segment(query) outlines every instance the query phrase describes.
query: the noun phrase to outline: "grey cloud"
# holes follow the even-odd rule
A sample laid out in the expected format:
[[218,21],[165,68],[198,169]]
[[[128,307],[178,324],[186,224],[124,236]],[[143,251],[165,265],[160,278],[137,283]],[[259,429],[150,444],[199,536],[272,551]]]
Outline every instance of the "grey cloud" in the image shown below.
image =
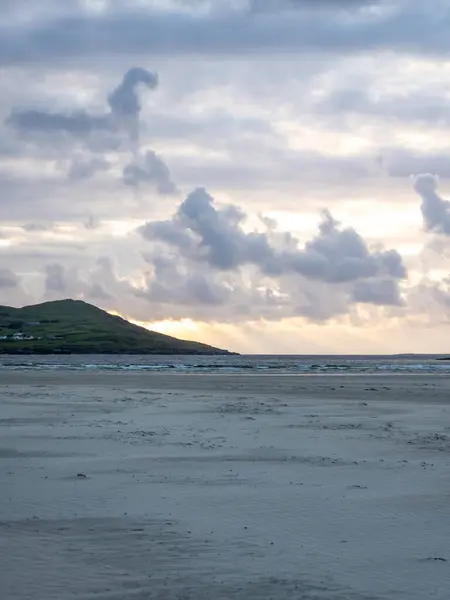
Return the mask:
[[153,151],[146,151],[143,157],[136,157],[133,163],[126,166],[123,171],[123,180],[126,185],[138,187],[142,184],[154,184],[158,192],[163,195],[168,195],[175,194],[177,190],[176,186],[172,180],[170,171],[162,158]]
[[305,11],[250,14],[243,3],[242,10],[227,9],[194,14],[187,11],[169,11],[121,6],[116,10],[106,11],[101,15],[80,11],[78,15],[33,22],[25,27],[20,24],[3,26],[0,31],[0,48],[1,64],[50,61],[59,62],[69,59],[120,54],[158,54],[170,55],[203,54],[281,53],[304,51],[323,53],[352,53],[360,51],[394,50],[416,54],[436,54],[449,55],[450,39],[447,33],[448,3],[438,2],[431,7],[422,2],[411,0],[407,2],[392,3],[392,10],[376,11],[349,19],[346,15],[341,16],[335,11]]
[[206,265],[200,266],[188,261],[177,254],[171,254],[166,251],[155,250],[145,257],[153,272],[147,275],[145,286],[134,290],[135,298],[151,304],[152,318],[195,318],[206,321],[216,320],[230,322],[259,318],[276,319],[295,314],[292,300],[279,297],[260,280],[244,279],[236,272],[219,272]]
[[84,137],[90,134],[94,131],[111,129],[111,122],[109,116],[96,116],[84,111],[80,111],[66,114],[41,111],[33,110],[17,110],[12,112],[6,123],[23,133],[30,132],[42,132],[49,133],[64,132],[74,136]]
[[136,201],[132,194],[124,193],[122,187],[117,185],[117,178],[112,176],[98,182],[95,178],[80,180],[76,185],[69,185],[65,171],[50,175],[44,172],[31,175],[27,173],[17,173],[13,175],[3,174],[0,167],[0,187],[2,191],[0,198],[0,221],[2,225],[22,223],[41,223],[47,226],[56,222],[77,222],[84,221],[89,213],[93,212],[100,221],[114,219],[119,220],[128,218],[131,210],[136,209]]
[[[84,299],[88,301],[96,301],[107,302],[111,300],[113,296],[109,289],[117,291],[120,284],[115,275],[113,270],[111,261],[106,258],[99,258],[93,268],[86,268],[81,272],[75,265],[68,267],[62,263],[55,263],[46,265],[44,270],[45,276],[45,297],[57,298],[70,297]],[[118,296],[122,292],[128,293],[130,291],[125,288],[120,290]]]
[[336,11],[342,9],[355,9],[378,5],[385,0],[249,0],[249,6],[251,11],[256,13],[268,11],[275,12],[285,9],[303,9],[314,10],[323,9]]
[[[275,235],[268,230],[261,232],[246,232],[242,226],[246,216],[239,208],[231,205],[219,209],[215,208],[213,198],[202,188],[197,188],[180,205],[171,220],[147,223],[138,230],[145,239],[161,241],[176,249],[186,258],[199,264],[206,264],[217,271],[235,271],[246,265],[254,265],[263,275],[275,278],[294,274],[310,279],[338,285],[360,280],[401,280],[407,275],[401,256],[394,250],[373,251],[353,228],[341,228],[328,212],[324,213],[317,235],[301,248],[298,241],[290,234]],[[389,291],[389,304],[393,295]]]
[[70,165],[67,175],[70,180],[77,181],[91,178],[97,173],[108,170],[111,166],[110,162],[100,157],[92,157],[87,159],[83,158],[74,158]]
[[[172,265],[162,268],[160,263],[156,268],[154,277],[148,280],[145,290],[140,290],[135,292],[138,297],[142,297],[154,303],[176,305],[187,307],[218,306],[223,305],[232,291],[222,283],[198,272],[180,273],[174,262],[170,261]],[[155,258],[155,263],[162,262]]]
[[113,131],[121,126],[125,127],[133,138],[137,136],[136,131],[138,127],[137,120],[141,109],[138,94],[138,88],[140,84],[144,85],[148,88],[153,89],[157,86],[157,75],[142,68],[133,67],[126,72],[120,85],[109,94],[107,99],[110,111],[100,115],[92,114],[86,111],[80,111],[64,114],[65,113],[50,112],[33,109],[29,110],[14,110],[5,123],[24,133],[40,132],[49,133],[63,132],[73,136],[86,137],[95,132],[104,132]]
[[[94,301],[99,303],[103,308],[111,310],[117,310],[129,315],[131,307],[138,308],[140,303],[136,304],[135,289],[129,281],[121,278],[117,275],[114,262],[109,256],[101,256],[96,260],[95,265],[83,274],[83,278],[79,277],[77,280],[77,286],[79,297],[88,301]],[[143,320],[148,320],[148,316],[142,316]]]
[[[202,181],[210,188],[220,188],[232,194],[233,189],[246,190],[250,207],[258,202],[257,209],[272,210],[274,194],[283,209],[296,210],[301,197],[302,210],[317,210],[318,203],[332,207],[340,196],[357,203],[363,195],[372,195],[375,185],[384,197],[395,193],[395,202],[403,203],[409,196],[399,194],[397,181],[381,178],[381,168],[376,163],[376,153],[346,158],[309,153],[300,153],[259,147],[255,140],[253,151],[248,147],[247,157],[234,146],[230,146],[230,158],[214,161],[184,157],[175,153],[170,155],[171,181],[188,189]],[[34,174],[9,173],[7,168],[0,170],[0,186],[2,190],[0,201],[0,219],[3,225],[17,222],[51,224],[57,221],[81,221],[92,211],[102,222],[106,219],[125,219],[136,206],[135,193],[125,193],[117,183],[116,168],[122,169],[128,158],[125,154],[125,160],[108,171],[108,178],[100,176],[75,180],[77,185],[67,185],[67,161],[62,159],[58,173],[50,175],[43,170]],[[392,177],[405,179],[411,173],[417,173],[429,168],[443,177],[450,176],[450,149],[446,160],[445,155],[430,155],[392,149],[385,151],[384,170]],[[147,186],[155,185],[156,181],[139,184]],[[118,170],[119,182],[124,175]]]
[[406,277],[406,271],[401,257],[396,250],[383,251],[371,251],[361,236],[352,228],[342,229],[326,210],[321,223],[318,235],[310,241],[305,244],[304,250],[297,250],[285,253],[283,257],[293,270],[313,279],[317,279],[333,283],[349,282],[355,280],[386,276],[395,279],[402,279]]
[[233,207],[217,211],[213,205],[213,198],[202,188],[196,188],[180,205],[176,214],[171,221],[165,221],[146,224],[139,230],[145,239],[160,239],[189,252],[191,256],[204,257],[207,262],[216,268],[224,270],[236,268],[240,264],[257,261],[259,250],[270,255],[270,250],[266,237],[261,234],[245,234],[239,226],[239,222],[244,218],[241,212]]
[[438,177],[432,174],[421,174],[413,177],[413,182],[414,188],[422,199],[421,210],[423,218],[424,228],[427,231],[446,235],[450,235],[450,202],[444,199],[437,193],[438,183]]
[[140,234],[152,243],[152,249],[143,255],[152,270],[144,287],[135,291],[136,297],[149,301],[157,314],[179,318],[188,317],[209,320],[241,320],[258,318],[275,319],[300,315],[317,322],[348,313],[352,304],[367,304],[386,307],[397,307],[402,304],[399,283],[407,274],[401,256],[394,250],[372,250],[355,230],[341,227],[327,211],[323,213],[318,233],[303,245],[289,232],[277,232],[276,223],[262,219],[265,231],[259,232],[245,230],[246,214],[236,206],[228,205],[216,208],[212,197],[202,188],[197,188],[182,202],[170,220],[149,222],[139,229]]
[[438,154],[411,151],[405,148],[392,148],[390,149],[381,149],[379,157],[380,166],[390,177],[406,178],[415,173],[433,173],[442,177],[450,177],[450,148],[447,150],[443,150]]
[[100,220],[95,216],[93,214],[89,214],[83,223],[86,229],[90,230],[94,230],[99,228],[101,224]]
[[127,71],[121,83],[108,97],[108,103],[113,114],[123,117],[137,116],[141,109],[137,93],[137,89],[140,84],[144,85],[150,89],[155,89],[158,84],[158,75],[142,68],[134,67]]
[[352,292],[353,300],[357,303],[371,304],[384,306],[389,305],[396,306],[402,304],[402,300],[400,295],[398,286],[395,280],[391,279],[382,279],[359,281],[355,283]]
[[[286,0],[290,5],[297,6],[304,6],[310,8],[314,8],[318,6],[325,6],[331,8],[348,7],[352,7],[372,5],[378,5],[386,0]],[[252,0],[257,4],[258,0]]]
[[[376,147],[370,152],[347,156],[329,154],[310,151],[297,151],[284,147],[276,140],[262,142],[256,138],[250,143],[239,145],[239,141],[230,139],[226,147],[227,155],[222,158],[209,161],[207,157],[201,162],[196,158],[176,154],[171,157],[171,162],[179,180],[183,181],[185,185],[195,185],[199,180],[209,187],[239,188],[243,189],[269,187],[281,190],[288,185],[297,189],[324,190],[340,185],[346,188],[345,193],[349,195],[361,193],[357,186],[368,185],[372,187],[375,179],[381,180],[383,175],[398,179],[404,179],[412,174],[429,170],[443,177],[450,177],[450,148],[439,153],[427,152],[406,147]],[[384,180],[383,185],[389,187],[388,183]],[[330,202],[334,201],[330,192]],[[352,188],[347,184],[352,181]]]
[[[333,91],[324,98],[312,102],[312,109],[316,114],[328,116],[332,120],[341,121],[343,115],[350,115],[388,119],[403,122],[425,124],[446,127],[450,126],[450,114],[448,101],[443,90],[442,96],[432,95],[425,91],[406,94],[393,94],[373,95],[367,89],[357,88],[346,88]],[[370,85],[366,81],[364,86]]]
[[415,313],[424,315],[430,324],[447,325],[450,314],[450,277],[448,276],[439,281],[433,280],[425,276],[419,283],[408,290],[408,303],[410,307]]
[[86,293],[86,297],[93,300],[107,300],[111,299],[111,295],[106,291],[102,285],[98,283],[93,283],[88,289]]
[[154,139],[170,139],[183,141],[187,139],[196,144],[206,143],[213,147],[227,146],[233,138],[242,143],[243,133],[246,139],[250,138],[259,140],[263,137],[282,144],[283,138],[275,130],[273,126],[267,119],[260,117],[242,117],[235,113],[229,113],[225,110],[196,114],[192,114],[188,106],[186,111],[179,114],[166,114],[160,108],[146,115],[146,119],[142,126],[142,133]]
[[54,227],[52,225],[48,223],[36,222],[28,222],[30,223],[25,223],[22,227],[24,230],[30,233],[39,232],[51,231]]
[[45,267],[45,290],[47,294],[51,293],[55,293],[59,294],[65,292],[67,288],[66,273],[64,266],[60,264],[54,263]]
[[6,268],[0,268],[0,289],[4,290],[7,289],[14,289],[18,288],[20,284],[20,280],[18,276],[10,270]]
[[[28,294],[24,290],[22,286],[23,280],[21,269],[13,269],[5,267],[0,267],[0,305],[15,306],[29,304],[32,300]],[[10,260],[7,264],[11,264]],[[20,276],[16,274],[20,272]]]

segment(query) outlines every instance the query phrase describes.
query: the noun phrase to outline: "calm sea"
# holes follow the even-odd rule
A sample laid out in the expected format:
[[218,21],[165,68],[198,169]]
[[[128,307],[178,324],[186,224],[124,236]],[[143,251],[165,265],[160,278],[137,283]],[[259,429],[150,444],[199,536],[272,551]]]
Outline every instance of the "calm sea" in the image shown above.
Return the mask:
[[431,355],[397,356],[324,356],[298,355],[294,356],[280,355],[276,356],[256,355],[228,356],[136,356],[86,355],[42,356],[14,356],[0,355],[0,372],[6,370],[50,371],[55,370],[86,371],[138,371],[188,373],[255,373],[266,374],[275,373],[280,374],[387,373],[450,373],[450,361],[441,361],[439,356]]

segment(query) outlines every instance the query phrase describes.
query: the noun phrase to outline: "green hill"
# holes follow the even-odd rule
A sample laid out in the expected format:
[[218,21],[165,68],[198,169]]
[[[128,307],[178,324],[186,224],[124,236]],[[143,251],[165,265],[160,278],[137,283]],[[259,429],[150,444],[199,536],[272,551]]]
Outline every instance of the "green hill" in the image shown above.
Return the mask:
[[229,352],[196,342],[181,340],[134,325],[119,317],[110,314],[94,306],[79,300],[61,300],[18,308],[0,306],[0,354],[52,354],[56,353],[91,354],[95,353],[120,354],[230,354]]

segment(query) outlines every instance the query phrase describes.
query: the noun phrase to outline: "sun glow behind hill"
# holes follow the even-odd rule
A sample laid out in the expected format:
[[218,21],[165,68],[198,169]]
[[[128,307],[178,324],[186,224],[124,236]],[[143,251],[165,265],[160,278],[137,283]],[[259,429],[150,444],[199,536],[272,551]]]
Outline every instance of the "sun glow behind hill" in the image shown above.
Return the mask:
[[165,320],[152,322],[150,321],[142,321],[131,318],[124,314],[114,311],[107,311],[112,315],[119,316],[134,324],[149,330],[177,337],[181,337],[195,341],[197,336],[201,329],[200,325],[191,319],[173,320]]
[[246,326],[239,328],[233,324],[221,323],[210,323],[195,321],[187,318],[179,320],[174,320],[168,319],[157,321],[143,321],[132,318],[125,314],[114,311],[108,311],[110,314],[119,316],[134,324],[149,330],[189,341],[199,342],[213,345],[214,341],[220,340],[231,348],[237,352],[258,352],[258,346],[253,347],[246,338],[248,332]]
[[[261,320],[239,323],[204,322],[187,319],[178,320],[144,321],[136,320],[118,312],[108,311],[112,314],[118,315],[132,323],[153,331],[186,340],[195,341],[229,349],[242,354],[337,354],[364,354],[415,353],[420,354],[424,352],[424,339],[427,339],[426,353],[448,354],[447,345],[437,331],[430,330],[426,321],[412,320],[414,333],[398,319],[392,319],[388,330],[383,321],[375,318],[366,326],[357,326],[347,317],[327,323],[309,323],[300,318],[291,319],[275,322]],[[387,334],[393,341],[388,350],[384,341]],[[274,336],[278,336],[276,346],[274,342]]]

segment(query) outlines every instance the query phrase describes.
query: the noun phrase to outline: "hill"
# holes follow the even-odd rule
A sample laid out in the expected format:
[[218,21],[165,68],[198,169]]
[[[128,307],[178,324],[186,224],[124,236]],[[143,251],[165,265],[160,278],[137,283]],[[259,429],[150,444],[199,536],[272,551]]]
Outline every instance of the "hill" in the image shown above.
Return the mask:
[[18,308],[0,306],[0,354],[53,354],[57,353],[90,354],[206,354],[217,355],[232,354],[227,351],[196,342],[182,340],[145,329],[82,301],[69,299],[49,302]]

